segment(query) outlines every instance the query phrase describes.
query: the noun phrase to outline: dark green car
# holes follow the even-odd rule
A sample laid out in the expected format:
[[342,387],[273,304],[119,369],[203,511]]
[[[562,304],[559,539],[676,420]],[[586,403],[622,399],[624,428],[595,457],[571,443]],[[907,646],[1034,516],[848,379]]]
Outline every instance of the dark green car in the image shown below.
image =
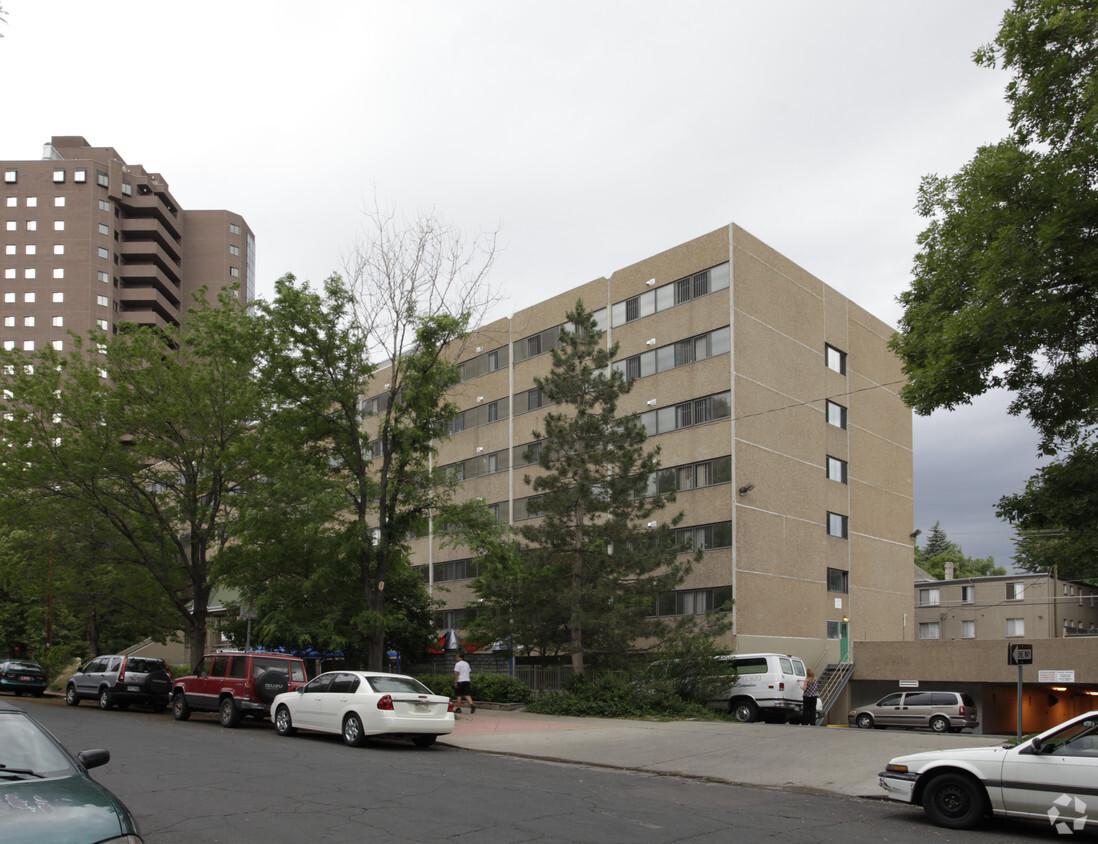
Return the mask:
[[0,701],[0,841],[11,844],[142,844],[136,821],[124,804],[112,793],[89,776],[87,770],[104,764],[111,759],[108,750],[86,750],[74,757],[43,727],[20,708]]

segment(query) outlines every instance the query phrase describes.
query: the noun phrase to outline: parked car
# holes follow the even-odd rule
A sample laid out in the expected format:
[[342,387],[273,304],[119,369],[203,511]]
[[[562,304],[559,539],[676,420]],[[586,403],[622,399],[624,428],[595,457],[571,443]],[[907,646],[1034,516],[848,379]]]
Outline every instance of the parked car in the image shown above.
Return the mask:
[[405,675],[358,671],[334,671],[319,675],[302,688],[278,695],[272,703],[272,719],[279,735],[292,736],[298,728],[342,735],[344,742],[351,746],[361,746],[367,737],[380,735],[409,737],[418,748],[433,745],[437,736],[451,733],[454,728],[453,703],[449,697],[435,694],[417,680]]
[[803,692],[800,682],[807,676],[803,660],[793,656],[771,653],[755,654],[736,654],[716,658],[726,662],[735,673],[735,679],[722,696],[710,701],[710,708],[730,713],[740,722],[755,722],[759,717],[787,722],[800,720],[803,703]]
[[892,799],[922,806],[930,819],[940,826],[957,829],[973,827],[989,814],[1049,821],[1059,834],[1067,834],[1098,824],[1098,814],[1085,808],[1088,802],[1093,806],[1098,789],[1098,711],[1087,712],[1017,744],[923,752],[893,758],[879,775],[879,783]]
[[13,693],[17,695],[24,694],[42,696],[47,688],[47,677],[44,668],[36,662],[28,660],[12,659],[0,662],[0,691]]
[[74,757],[43,727],[22,709],[9,703],[0,702],[0,789],[4,793],[0,803],[0,840],[7,844],[29,844],[33,842],[65,842],[69,844],[92,844],[96,842],[117,842],[121,844],[141,844],[137,821],[124,804],[111,792],[88,776],[88,770],[107,763],[111,757],[106,749],[84,750]]
[[913,728],[926,726],[936,732],[958,732],[965,728],[975,728],[979,726],[977,707],[973,698],[967,693],[948,691],[911,691],[891,693],[872,704],[851,710],[848,716],[849,725],[865,728],[883,728],[891,726]]
[[303,660],[293,655],[252,652],[220,652],[205,655],[194,674],[176,679],[172,685],[172,717],[180,721],[188,720],[192,712],[218,712],[221,725],[234,728],[245,715],[263,720],[269,713],[271,703],[277,695],[305,684],[308,677]]
[[132,703],[147,705],[159,713],[168,706],[172,679],[170,670],[166,662],[161,658],[118,655],[97,656],[78,669],[66,684],[65,701],[75,707],[83,699],[97,700],[101,709],[108,710],[114,707],[125,710]]

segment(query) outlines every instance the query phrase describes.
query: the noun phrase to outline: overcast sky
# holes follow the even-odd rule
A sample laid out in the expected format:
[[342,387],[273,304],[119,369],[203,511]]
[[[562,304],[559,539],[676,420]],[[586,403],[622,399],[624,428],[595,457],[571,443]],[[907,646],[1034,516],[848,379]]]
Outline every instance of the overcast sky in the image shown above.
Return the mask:
[[[954,173],[983,145],[1006,136],[1005,74],[973,65],[972,50],[993,39],[1009,0],[781,0],[691,0],[430,2],[346,0],[308,4],[275,0],[164,3],[145,0],[2,0],[8,21],[0,26],[0,159],[36,159],[51,135],[81,135],[162,176],[186,209],[226,208],[242,214],[256,234],[258,293],[269,298],[276,278],[287,272],[316,283],[332,272],[362,231],[363,211],[376,196],[411,213],[431,208],[468,233],[499,228],[501,250],[491,277],[507,298],[500,317],[734,221],[893,326],[901,315],[895,297],[907,287],[921,221],[912,211],[921,175]],[[993,517],[1000,496],[1020,490],[1036,466],[1035,438],[1026,422],[1005,415],[1006,397],[996,395],[959,411],[915,419],[915,524],[926,536],[936,520],[969,556],[992,556],[1010,566],[1010,528]]]

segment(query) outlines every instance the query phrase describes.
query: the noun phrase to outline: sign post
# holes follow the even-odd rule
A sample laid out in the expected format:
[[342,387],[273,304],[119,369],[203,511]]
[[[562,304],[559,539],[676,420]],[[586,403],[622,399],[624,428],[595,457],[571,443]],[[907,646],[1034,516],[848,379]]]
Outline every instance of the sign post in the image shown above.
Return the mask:
[[1033,648],[1031,643],[1009,643],[1008,648],[1008,665],[1018,665],[1017,694],[1017,742],[1021,743],[1022,733],[1023,678],[1022,674],[1024,665],[1033,664]]

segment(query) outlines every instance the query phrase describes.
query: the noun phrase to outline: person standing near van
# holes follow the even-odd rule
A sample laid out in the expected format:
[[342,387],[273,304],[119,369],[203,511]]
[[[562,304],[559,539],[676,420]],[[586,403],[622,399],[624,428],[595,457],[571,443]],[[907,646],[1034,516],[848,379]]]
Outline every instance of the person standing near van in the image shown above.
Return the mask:
[[454,676],[455,697],[457,705],[454,711],[460,714],[463,697],[468,702],[470,713],[475,713],[476,708],[471,696],[471,667],[460,652],[456,657]]
[[813,726],[816,722],[819,693],[815,673],[812,668],[807,668],[805,679],[801,683],[803,691],[802,718],[801,724]]

